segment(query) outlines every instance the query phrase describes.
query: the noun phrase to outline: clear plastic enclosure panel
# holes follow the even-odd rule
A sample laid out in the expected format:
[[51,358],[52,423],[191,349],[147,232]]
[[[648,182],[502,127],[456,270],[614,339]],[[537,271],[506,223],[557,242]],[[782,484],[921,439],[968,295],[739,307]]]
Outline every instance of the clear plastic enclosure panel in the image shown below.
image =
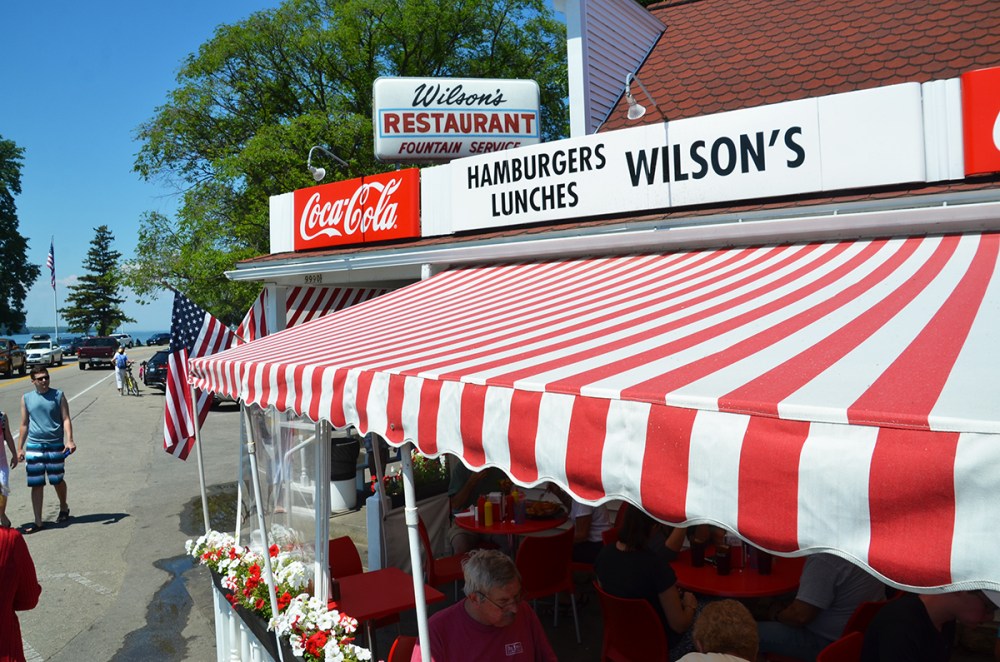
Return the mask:
[[[308,419],[270,409],[265,410],[256,405],[249,405],[243,420],[244,436],[252,439],[256,449],[257,473],[259,477],[261,510],[267,532],[267,546],[277,544],[280,550],[311,566],[316,555],[315,543],[317,522],[314,500],[317,471],[315,450],[317,425]],[[240,521],[240,543],[261,551],[265,547],[258,516],[249,454],[245,442],[241,448]]]

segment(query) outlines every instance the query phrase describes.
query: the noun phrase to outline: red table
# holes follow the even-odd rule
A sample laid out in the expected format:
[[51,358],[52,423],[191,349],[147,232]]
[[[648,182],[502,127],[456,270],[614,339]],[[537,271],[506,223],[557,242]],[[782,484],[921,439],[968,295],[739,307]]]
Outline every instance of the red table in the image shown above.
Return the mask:
[[805,559],[801,557],[797,558],[773,557],[771,575],[761,575],[754,569],[747,568],[739,569],[733,568],[729,574],[724,576],[718,574],[714,565],[708,562],[711,557],[707,554],[706,563],[703,567],[697,568],[691,565],[690,550],[684,549],[679,554],[677,560],[670,564],[677,576],[677,584],[683,588],[699,594],[721,597],[738,598],[754,598],[780,595],[792,592],[797,589]]
[[540,532],[557,527],[567,520],[568,515],[565,510],[561,510],[558,515],[549,518],[539,519],[526,519],[519,524],[512,521],[496,522],[489,527],[477,523],[475,517],[467,514],[456,515],[455,522],[461,528],[477,533],[487,535],[522,535]]
[[535,533],[555,528],[567,520],[568,516],[566,510],[561,510],[553,517],[533,519],[527,517],[521,524],[513,521],[496,522],[488,527],[477,522],[474,516],[464,513],[455,516],[455,523],[461,528],[483,535],[506,535],[509,553],[516,554],[516,536]]
[[[338,609],[364,624],[373,659],[378,659],[375,647],[376,641],[373,624],[376,620],[415,608],[415,602],[412,576],[395,567],[388,568],[338,578],[340,588],[341,598],[338,602]],[[424,585],[425,604],[434,604],[445,599],[444,594],[430,586]]]

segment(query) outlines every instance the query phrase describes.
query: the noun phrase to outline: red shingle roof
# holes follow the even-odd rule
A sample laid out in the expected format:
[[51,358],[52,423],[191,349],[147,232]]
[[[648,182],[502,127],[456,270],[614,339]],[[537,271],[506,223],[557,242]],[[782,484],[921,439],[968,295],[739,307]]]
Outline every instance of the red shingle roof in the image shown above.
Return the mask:
[[[679,119],[786,101],[902,83],[953,78],[966,71],[1000,65],[1000,0],[969,0],[937,2],[922,0],[686,0],[650,6],[650,11],[668,27],[638,74],[667,118]],[[625,121],[626,104],[621,101],[601,130],[617,129],[638,124]],[[663,121],[653,110],[639,121],[651,123]],[[639,91],[638,101],[646,105]]]
[[[668,27],[638,74],[668,119],[677,119],[900,83],[947,79],[975,69],[1000,66],[1000,0],[931,1],[927,0],[682,0],[654,5],[649,9]],[[959,182],[897,185],[878,189],[806,194],[770,200],[754,200],[589,219],[581,219],[371,245],[317,250],[306,255],[317,258],[382,250],[392,247],[423,247],[594,227],[616,223],[625,218],[633,222],[834,203],[841,203],[998,188],[1000,173]],[[640,122],[625,122],[626,105],[623,98],[601,131],[663,121],[652,109]],[[248,265],[302,258],[303,253],[263,256],[242,262]],[[640,103],[646,104],[639,90],[633,89]]]

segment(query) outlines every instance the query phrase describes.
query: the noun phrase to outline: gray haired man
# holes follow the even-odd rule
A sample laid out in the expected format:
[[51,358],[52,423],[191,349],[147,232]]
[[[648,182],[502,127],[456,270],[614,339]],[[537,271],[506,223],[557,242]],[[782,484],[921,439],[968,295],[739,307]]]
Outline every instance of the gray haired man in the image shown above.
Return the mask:
[[[481,662],[555,662],[557,658],[550,645],[535,613],[521,598],[521,580],[517,569],[510,557],[497,550],[474,550],[463,562],[465,585],[465,599],[435,614],[429,621],[430,650],[433,662],[465,662],[472,659]],[[420,660],[420,649],[415,647],[412,660]]]

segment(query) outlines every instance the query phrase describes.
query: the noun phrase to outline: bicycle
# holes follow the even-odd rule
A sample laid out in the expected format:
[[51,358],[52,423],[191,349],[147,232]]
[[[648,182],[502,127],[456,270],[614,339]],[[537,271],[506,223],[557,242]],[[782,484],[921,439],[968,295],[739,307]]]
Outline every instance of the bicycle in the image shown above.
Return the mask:
[[128,362],[127,364],[125,373],[123,379],[123,389],[126,394],[138,396],[139,392],[138,384],[132,372],[132,368],[133,362]]

